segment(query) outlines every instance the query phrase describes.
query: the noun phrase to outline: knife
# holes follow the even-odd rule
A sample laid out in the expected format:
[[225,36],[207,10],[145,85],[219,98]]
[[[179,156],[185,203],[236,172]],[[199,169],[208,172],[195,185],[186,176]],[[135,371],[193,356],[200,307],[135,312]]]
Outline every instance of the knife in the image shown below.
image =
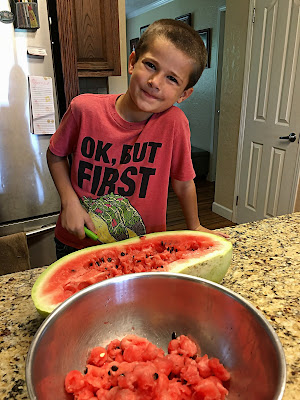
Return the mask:
[[102,243],[96,234],[90,230],[86,227],[84,225],[84,229],[86,236],[87,236],[92,239],[92,240],[101,242]]

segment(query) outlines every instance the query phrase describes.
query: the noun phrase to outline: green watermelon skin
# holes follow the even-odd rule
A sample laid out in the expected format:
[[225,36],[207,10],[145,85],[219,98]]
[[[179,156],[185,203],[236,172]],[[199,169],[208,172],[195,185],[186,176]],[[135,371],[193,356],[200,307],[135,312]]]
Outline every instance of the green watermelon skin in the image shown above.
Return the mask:
[[[61,303],[76,292],[90,285],[106,279],[128,273],[158,271],[188,274],[220,283],[229,268],[232,256],[232,244],[224,238],[208,233],[193,231],[171,231],[148,234],[114,243],[110,243],[79,250],[60,259],[51,265],[39,276],[34,285],[31,293],[34,304],[40,314],[45,317]],[[149,268],[149,259],[152,263]]]

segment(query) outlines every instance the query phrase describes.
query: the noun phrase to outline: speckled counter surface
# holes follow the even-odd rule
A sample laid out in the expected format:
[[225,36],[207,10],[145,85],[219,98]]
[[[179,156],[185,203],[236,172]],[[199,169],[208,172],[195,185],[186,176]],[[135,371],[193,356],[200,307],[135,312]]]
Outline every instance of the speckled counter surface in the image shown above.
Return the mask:
[[[300,384],[300,307],[299,300],[300,292],[299,288],[300,278],[300,212],[289,215],[223,229],[229,235],[234,247],[233,258],[230,268],[223,282],[225,286],[238,293],[247,299],[263,313],[276,331],[285,351],[287,366],[287,380],[284,400],[295,400],[299,398]],[[0,297],[0,400],[15,399],[28,399],[25,380],[25,364],[27,352],[35,333],[43,320],[36,311],[32,302],[30,294],[33,283],[44,268],[40,268],[8,275],[0,277],[1,292]]]

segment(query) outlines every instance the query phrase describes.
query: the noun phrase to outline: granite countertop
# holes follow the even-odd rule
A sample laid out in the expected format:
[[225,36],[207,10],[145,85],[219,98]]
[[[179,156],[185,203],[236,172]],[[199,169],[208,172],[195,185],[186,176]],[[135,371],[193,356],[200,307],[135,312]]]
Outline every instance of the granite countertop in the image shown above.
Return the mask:
[[[300,270],[300,212],[283,216],[223,229],[229,236],[234,248],[232,263],[222,283],[230,289],[238,293],[247,299],[261,311],[276,331],[285,351],[287,366],[287,381],[283,400],[295,400],[299,398],[300,378],[300,317],[299,294]],[[32,286],[38,276],[45,268],[39,268],[22,272],[0,276],[1,293],[0,298],[0,400],[17,399],[28,399],[25,378],[25,362],[29,346],[38,328],[43,320],[36,311],[30,296]]]

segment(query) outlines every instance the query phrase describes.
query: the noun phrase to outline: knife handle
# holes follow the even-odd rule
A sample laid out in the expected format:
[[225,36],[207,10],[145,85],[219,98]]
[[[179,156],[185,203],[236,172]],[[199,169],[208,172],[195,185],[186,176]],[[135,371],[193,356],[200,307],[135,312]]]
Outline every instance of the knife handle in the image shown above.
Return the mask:
[[97,235],[86,227],[84,225],[84,229],[86,236],[87,236],[93,240],[97,241],[99,240]]

